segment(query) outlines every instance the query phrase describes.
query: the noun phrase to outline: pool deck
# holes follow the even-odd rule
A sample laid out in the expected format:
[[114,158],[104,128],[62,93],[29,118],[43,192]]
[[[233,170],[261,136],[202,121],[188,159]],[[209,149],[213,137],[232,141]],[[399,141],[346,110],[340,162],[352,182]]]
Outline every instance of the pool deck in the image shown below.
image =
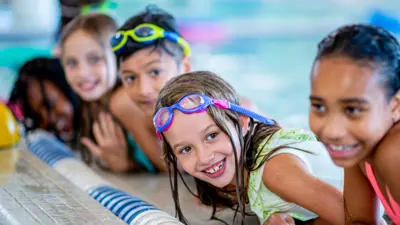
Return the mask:
[[[39,224],[126,224],[117,217],[68,180],[63,176],[26,150],[20,150],[18,159],[12,171],[7,164],[0,165],[0,225],[28,224],[32,225]],[[170,189],[169,179],[167,175],[129,174],[116,174],[94,167],[95,172],[121,190],[150,203],[171,215],[176,215]],[[210,221],[211,208],[197,204],[193,198],[180,181],[180,200],[184,215],[192,225],[222,224],[217,221]],[[217,213],[217,217],[231,225],[233,221],[233,211],[229,209]],[[259,225],[257,217],[246,218],[246,224]],[[191,189],[195,187],[193,179],[186,179]]]
[[[104,178],[115,185],[120,189],[149,202],[155,205],[164,211],[171,215],[175,216],[175,210],[170,188],[170,184],[168,175],[152,175],[144,174],[140,175],[120,174],[116,174],[96,168],[93,169]],[[209,221],[212,211],[210,207],[200,205],[196,203],[194,198],[186,188],[181,180],[179,183],[180,202],[183,213],[191,225],[213,225],[211,224],[219,225],[223,223],[216,221]],[[216,217],[223,220],[229,224],[233,224],[233,220],[234,212],[230,209],[226,209],[216,214]],[[253,217],[246,217],[245,224],[258,225],[259,221],[256,217],[252,216]],[[185,180],[191,189],[195,192],[195,184],[193,179],[186,177]],[[240,213],[238,213],[238,218],[236,224],[240,224]]]
[[115,225],[124,224],[121,220],[93,199],[86,193],[82,191],[54,170],[26,150],[19,151],[19,159],[15,166],[14,172],[9,174],[4,173],[5,169],[5,165],[0,165],[0,171],[4,172],[0,174],[0,225],[10,225],[27,224],[31,225],[42,224],[48,225],[57,224],[111,224]]

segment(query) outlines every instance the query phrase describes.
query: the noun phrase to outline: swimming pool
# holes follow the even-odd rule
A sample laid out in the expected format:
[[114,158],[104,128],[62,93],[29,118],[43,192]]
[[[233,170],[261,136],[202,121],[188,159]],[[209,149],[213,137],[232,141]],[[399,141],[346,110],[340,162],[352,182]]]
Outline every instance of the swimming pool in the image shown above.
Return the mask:
[[[210,70],[224,77],[237,89],[239,93],[251,99],[267,114],[272,116],[285,125],[308,128],[308,116],[309,74],[316,51],[318,41],[331,30],[345,23],[368,21],[371,10],[378,8],[385,9],[399,9],[400,4],[393,0],[377,1],[338,0],[322,1],[312,0],[307,2],[299,0],[206,0],[199,1],[193,0],[180,1],[176,0],[132,1],[126,0],[120,0],[117,14],[121,22],[144,8],[147,3],[154,3],[175,15],[182,26],[187,27],[192,24],[202,30],[200,40],[192,41],[194,70]],[[206,40],[208,35],[217,36],[210,45]]]
[[[194,70],[210,70],[225,78],[243,95],[254,101],[262,111],[288,126],[308,128],[308,114],[309,74],[316,50],[318,41],[330,31],[339,26],[347,23],[368,21],[374,9],[378,9],[395,14],[400,10],[400,1],[392,0],[309,0],[306,5],[304,0],[153,0],[118,0],[118,7],[115,13],[120,24],[129,17],[143,10],[147,4],[154,3],[175,15],[184,35],[192,45]],[[7,96],[15,77],[7,70],[1,69],[2,81],[0,85],[0,97]],[[3,55],[1,62],[7,64],[7,59],[17,63],[15,59],[7,58]]]

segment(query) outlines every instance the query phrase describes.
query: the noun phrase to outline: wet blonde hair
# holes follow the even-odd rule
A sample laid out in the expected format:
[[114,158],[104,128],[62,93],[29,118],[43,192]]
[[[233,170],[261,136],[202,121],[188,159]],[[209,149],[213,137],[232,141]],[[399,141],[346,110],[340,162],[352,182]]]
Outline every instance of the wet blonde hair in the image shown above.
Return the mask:
[[[61,55],[63,55],[63,49],[65,43],[71,35],[78,31],[83,31],[88,34],[101,46],[109,73],[116,72],[116,60],[111,48],[110,40],[115,33],[118,27],[115,21],[110,16],[99,13],[92,13],[85,15],[76,17],[66,25],[62,32],[60,41]],[[120,81],[117,77],[117,82],[113,89],[98,101],[88,102],[85,101],[80,98],[80,105],[79,114],[82,126],[79,128],[78,137],[89,137],[93,140],[95,140],[92,129],[92,125],[98,118],[99,112],[104,111],[109,112],[108,105],[110,93],[111,93],[122,85]],[[85,163],[89,164],[93,161],[91,152],[83,145],[79,147],[83,159]]]
[[[233,124],[239,137],[241,156],[239,160],[235,150],[234,152],[235,160],[235,166],[236,191],[236,195],[226,190],[215,187],[208,183],[195,178],[198,196],[202,203],[213,207],[212,219],[218,220],[224,222],[215,217],[216,207],[228,207],[233,209],[236,205],[236,214],[240,208],[242,216],[242,222],[243,224],[245,213],[245,204],[248,203],[246,189],[244,186],[244,170],[250,171],[255,170],[255,164],[257,156],[257,149],[265,139],[281,129],[277,124],[273,125],[269,125],[257,122],[250,119],[250,128],[245,137],[243,137],[242,128],[240,117],[241,115],[233,111],[210,106],[206,110],[221,130],[230,137],[232,146],[235,146],[232,135],[228,127],[228,122]],[[184,96],[188,94],[202,94],[215,99],[223,99],[235,104],[239,105],[239,96],[231,85],[215,74],[211,72],[203,71],[197,71],[184,74],[173,78],[167,82],[160,92],[156,105],[155,112],[157,112],[160,108],[170,106],[178,102]],[[164,138],[163,148],[164,152],[164,158],[168,166],[172,192],[176,211],[178,217],[183,223],[188,223],[181,211],[179,202],[178,193],[177,178],[180,174],[177,167],[177,159],[167,140]]]

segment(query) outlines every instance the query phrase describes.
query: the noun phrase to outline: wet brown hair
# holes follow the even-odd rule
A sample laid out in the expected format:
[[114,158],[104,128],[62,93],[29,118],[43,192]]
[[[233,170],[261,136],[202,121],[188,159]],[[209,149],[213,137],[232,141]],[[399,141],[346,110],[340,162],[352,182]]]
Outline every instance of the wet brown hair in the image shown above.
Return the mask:
[[[234,150],[235,162],[235,167],[236,191],[236,195],[231,191],[215,187],[206,182],[195,178],[197,190],[197,196],[203,204],[212,206],[213,210],[211,218],[212,219],[227,223],[215,217],[216,207],[228,207],[235,210],[234,222],[237,213],[240,209],[242,216],[242,223],[243,225],[245,215],[249,215],[245,211],[245,206],[248,202],[247,195],[247,189],[244,185],[245,181],[244,171],[253,171],[259,168],[267,159],[272,154],[281,147],[273,150],[265,156],[259,166],[256,166],[256,160],[258,157],[257,150],[264,140],[281,129],[277,123],[274,125],[267,125],[250,119],[250,123],[249,130],[243,138],[241,119],[239,114],[230,110],[226,110],[211,106],[206,110],[221,130],[230,137],[232,146],[235,146],[233,141],[234,139],[228,127],[228,123],[234,124],[236,130],[239,135],[240,149],[240,160]],[[223,99],[235,104],[239,105],[239,96],[231,85],[214,73],[205,71],[197,71],[184,74],[173,78],[167,82],[160,92],[156,105],[155,112],[163,107],[170,106],[176,103],[184,96],[188,94],[202,94],[215,99]],[[188,222],[184,216],[180,207],[178,195],[178,184],[177,179],[179,175],[187,188],[188,188],[177,167],[177,159],[172,150],[165,136],[163,146],[164,152],[163,156],[168,166],[172,193],[175,204],[176,214],[181,222],[188,224]]]
[[[92,13],[87,15],[79,16],[66,25],[62,32],[60,43],[62,53],[64,45],[68,38],[77,31],[83,31],[90,35],[102,48],[105,55],[106,63],[110,70],[112,64],[116,64],[110,43],[111,38],[115,33],[118,27],[115,21],[110,16],[99,13]],[[81,137],[88,137],[93,140],[95,140],[92,129],[92,125],[98,118],[100,112],[102,111],[109,112],[108,105],[110,95],[118,88],[121,87],[121,82],[117,76],[117,82],[113,89],[106,93],[104,97],[96,101],[91,102],[87,102],[80,98],[79,105],[80,105],[78,114],[80,117],[81,121],[78,134],[78,143]],[[80,149],[83,161],[89,165],[93,160],[92,154],[84,145],[80,145],[79,149]],[[107,57],[108,55],[113,57]]]

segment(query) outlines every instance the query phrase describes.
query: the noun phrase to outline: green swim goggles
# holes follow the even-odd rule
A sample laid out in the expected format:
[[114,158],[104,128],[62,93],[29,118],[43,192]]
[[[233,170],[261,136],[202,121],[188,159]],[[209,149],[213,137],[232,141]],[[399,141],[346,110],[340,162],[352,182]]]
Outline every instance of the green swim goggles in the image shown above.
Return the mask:
[[102,3],[98,3],[83,5],[85,6],[81,7],[81,11],[80,14],[82,15],[86,15],[93,12],[97,12],[107,14],[112,10],[114,10],[117,8],[117,4],[115,1],[111,1],[107,0]]
[[118,31],[113,37],[111,41],[112,50],[117,54],[123,51],[123,49],[128,40],[128,36],[137,42],[146,45],[151,45],[159,39],[164,38],[177,44],[182,47],[186,56],[189,56],[191,52],[190,47],[187,41],[174,32],[169,32],[158,26],[153,24],[145,23],[146,24],[141,24],[134,28],[134,29],[122,31]]

